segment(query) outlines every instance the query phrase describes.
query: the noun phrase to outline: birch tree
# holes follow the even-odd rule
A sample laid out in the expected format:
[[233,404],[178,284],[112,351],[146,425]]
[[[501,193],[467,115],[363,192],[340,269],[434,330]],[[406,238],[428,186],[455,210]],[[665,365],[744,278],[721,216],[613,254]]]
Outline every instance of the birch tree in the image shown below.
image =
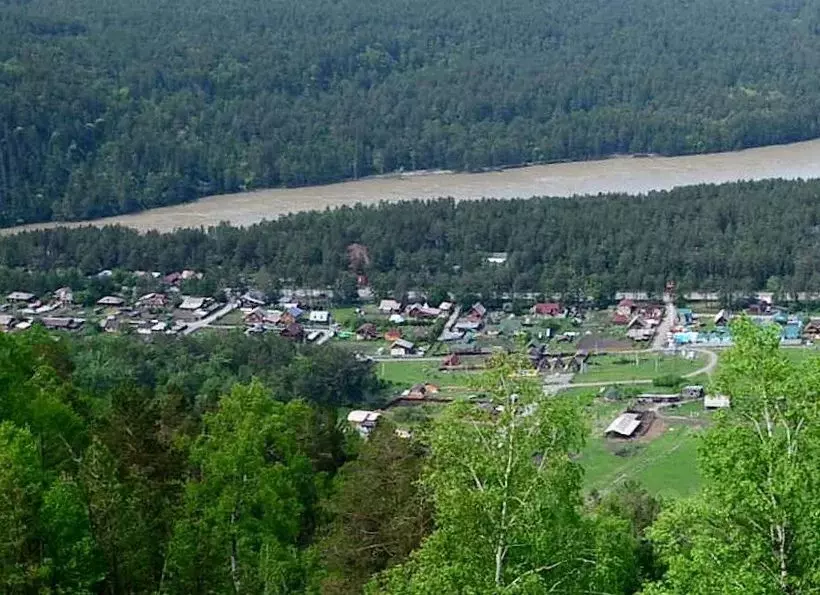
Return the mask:
[[662,559],[669,568],[663,581],[647,588],[646,593],[759,593],[786,594],[816,592],[820,587],[820,479],[817,462],[820,455],[820,414],[817,401],[820,388],[820,360],[816,359],[801,365],[792,364],[780,349],[778,328],[757,328],[746,318],[733,325],[734,346],[722,361],[716,385],[717,390],[731,397],[732,410],[720,415],[699,446],[699,464],[705,484],[701,496],[679,504],[663,514],[650,532]]
[[371,592],[406,593],[480,593],[617,592],[625,567],[617,551],[630,551],[631,542],[623,524],[610,519],[605,530],[599,531],[593,519],[583,517],[581,510],[581,469],[572,457],[582,445],[585,432],[579,413],[567,400],[545,398],[538,383],[519,374],[520,361],[507,359],[497,362],[481,383],[488,399],[483,407],[469,401],[452,404],[434,424],[430,434],[431,458],[423,480],[434,502],[436,529],[408,563],[386,573],[370,585]]

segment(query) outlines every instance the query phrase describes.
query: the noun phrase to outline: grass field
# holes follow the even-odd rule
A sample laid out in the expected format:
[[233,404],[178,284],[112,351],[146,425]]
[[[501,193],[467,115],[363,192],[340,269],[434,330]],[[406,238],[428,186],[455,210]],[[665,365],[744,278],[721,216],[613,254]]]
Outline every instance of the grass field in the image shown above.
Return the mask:
[[[585,393],[579,389],[571,389],[560,394],[562,398],[578,399],[579,404],[583,405],[590,428],[587,443],[580,455],[579,462],[584,469],[584,486],[586,490],[606,491],[628,479],[637,480],[653,493],[668,498],[685,497],[698,491],[700,484],[696,456],[697,441],[700,430],[685,423],[665,420],[666,429],[658,436],[652,439],[645,438],[637,441],[612,441],[604,437],[603,432],[606,426],[627,407],[625,402],[611,402],[596,398],[592,399],[588,388]],[[674,415],[689,416],[688,410],[682,407],[669,412]]]
[[670,357],[657,354],[632,354],[630,355],[614,355],[596,356],[590,359],[586,372],[576,375],[573,382],[608,382],[647,379],[670,375],[681,376],[695,371],[705,366],[705,361],[701,356],[692,361],[677,357]]
[[[698,491],[700,484],[696,455],[698,430],[682,424],[670,424],[661,436],[647,442],[637,441],[622,445],[615,445],[599,434],[590,438],[581,455],[580,462],[584,469],[586,490],[605,491],[628,479],[637,480],[652,493],[667,498],[685,497]],[[620,449],[622,454],[615,454]]]
[[377,362],[375,366],[376,373],[380,379],[394,384],[402,388],[408,388],[414,384],[424,382],[429,382],[435,384],[443,390],[469,391],[470,382],[477,377],[478,372],[459,372],[439,371],[439,362],[403,360],[399,361]]

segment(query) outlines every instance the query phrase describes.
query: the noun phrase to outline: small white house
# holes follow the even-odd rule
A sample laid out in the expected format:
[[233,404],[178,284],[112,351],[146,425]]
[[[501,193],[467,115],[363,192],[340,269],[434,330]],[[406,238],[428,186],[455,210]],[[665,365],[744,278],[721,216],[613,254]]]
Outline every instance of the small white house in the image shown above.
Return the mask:
[[379,311],[385,314],[395,313],[401,311],[402,307],[400,302],[391,299],[381,300],[379,307]]
[[730,401],[730,397],[723,395],[705,395],[703,400],[704,408],[707,409],[723,409],[730,408],[731,404]]
[[359,432],[362,437],[366,438],[375,428],[381,415],[381,412],[364,410],[352,410],[347,417],[347,421]]
[[326,324],[330,323],[330,312],[326,311],[322,311],[314,310],[309,313],[309,322],[313,323]]

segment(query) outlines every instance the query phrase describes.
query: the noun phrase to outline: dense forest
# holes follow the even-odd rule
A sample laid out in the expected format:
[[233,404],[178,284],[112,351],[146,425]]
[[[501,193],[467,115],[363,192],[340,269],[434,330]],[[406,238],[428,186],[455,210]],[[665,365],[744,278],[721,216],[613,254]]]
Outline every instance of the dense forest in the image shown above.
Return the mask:
[[[254,287],[273,295],[283,286],[333,288],[339,303],[356,297],[357,276],[365,275],[378,295],[402,297],[411,288],[463,297],[515,291],[588,296],[605,299],[618,290],[662,291],[667,280],[674,279],[682,291],[705,289],[727,293],[767,289],[774,291],[820,291],[820,233],[820,182],[762,182],[688,187],[636,197],[618,195],[564,199],[411,202],[296,214],[243,229],[221,226],[207,230],[183,230],[168,234],[139,233],[122,227],[63,229],[28,232],[0,238],[0,291],[26,290],[41,294],[68,284],[76,291],[87,289],[100,298],[114,281],[92,277],[101,270],[173,272],[187,268],[205,272],[205,280],[189,290],[220,297],[222,288]],[[486,257],[493,252],[506,252],[507,263],[490,264]]]
[[319,183],[404,169],[445,168],[468,170],[550,160],[581,159],[626,152],[686,153],[723,150],[816,137],[820,132],[820,7],[814,0],[513,0],[500,5],[489,0],[301,0],[181,0],[177,1],[7,0],[0,3],[0,226],[30,221],[90,218],[186,201],[202,195],[269,186]]
[[509,356],[496,358],[477,386],[484,406],[464,400],[452,404],[411,437],[399,436],[386,420],[365,440],[336,420],[340,408],[378,399],[378,386],[368,365],[341,354],[328,355],[272,337],[216,336],[148,343],[131,337],[49,335],[37,330],[0,337],[0,590],[11,595],[37,593],[86,595],[309,594],[318,595],[468,593],[478,594],[593,593],[661,595],[810,593],[818,589],[818,523],[820,424],[815,400],[820,380],[819,359],[796,364],[779,351],[779,333],[740,319],[733,324],[737,344],[724,359],[714,388],[732,397],[732,409],[719,415],[700,440],[701,493],[680,501],[659,501],[633,482],[622,483],[603,493],[584,494],[577,455],[586,435],[582,397],[544,399],[540,383],[519,373],[523,362]]

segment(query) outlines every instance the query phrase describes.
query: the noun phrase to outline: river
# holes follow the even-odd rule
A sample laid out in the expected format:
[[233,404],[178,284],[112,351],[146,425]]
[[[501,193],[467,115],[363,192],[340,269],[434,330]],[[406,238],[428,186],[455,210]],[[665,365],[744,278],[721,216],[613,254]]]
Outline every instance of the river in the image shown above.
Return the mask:
[[286,189],[271,189],[207,197],[194,202],[86,222],[33,224],[0,230],[3,235],[24,230],[66,226],[121,224],[143,231],[151,230],[170,231],[176,228],[211,226],[227,221],[234,225],[245,226],[293,212],[331,208],[358,203],[371,204],[380,202],[447,197],[464,200],[488,197],[505,199],[538,196],[567,196],[616,192],[635,194],[687,185],[773,178],[796,179],[820,178],[820,139],[810,141],[723,153],[673,157],[618,157],[601,160],[532,166],[487,173],[422,172],[372,178],[328,185]]

